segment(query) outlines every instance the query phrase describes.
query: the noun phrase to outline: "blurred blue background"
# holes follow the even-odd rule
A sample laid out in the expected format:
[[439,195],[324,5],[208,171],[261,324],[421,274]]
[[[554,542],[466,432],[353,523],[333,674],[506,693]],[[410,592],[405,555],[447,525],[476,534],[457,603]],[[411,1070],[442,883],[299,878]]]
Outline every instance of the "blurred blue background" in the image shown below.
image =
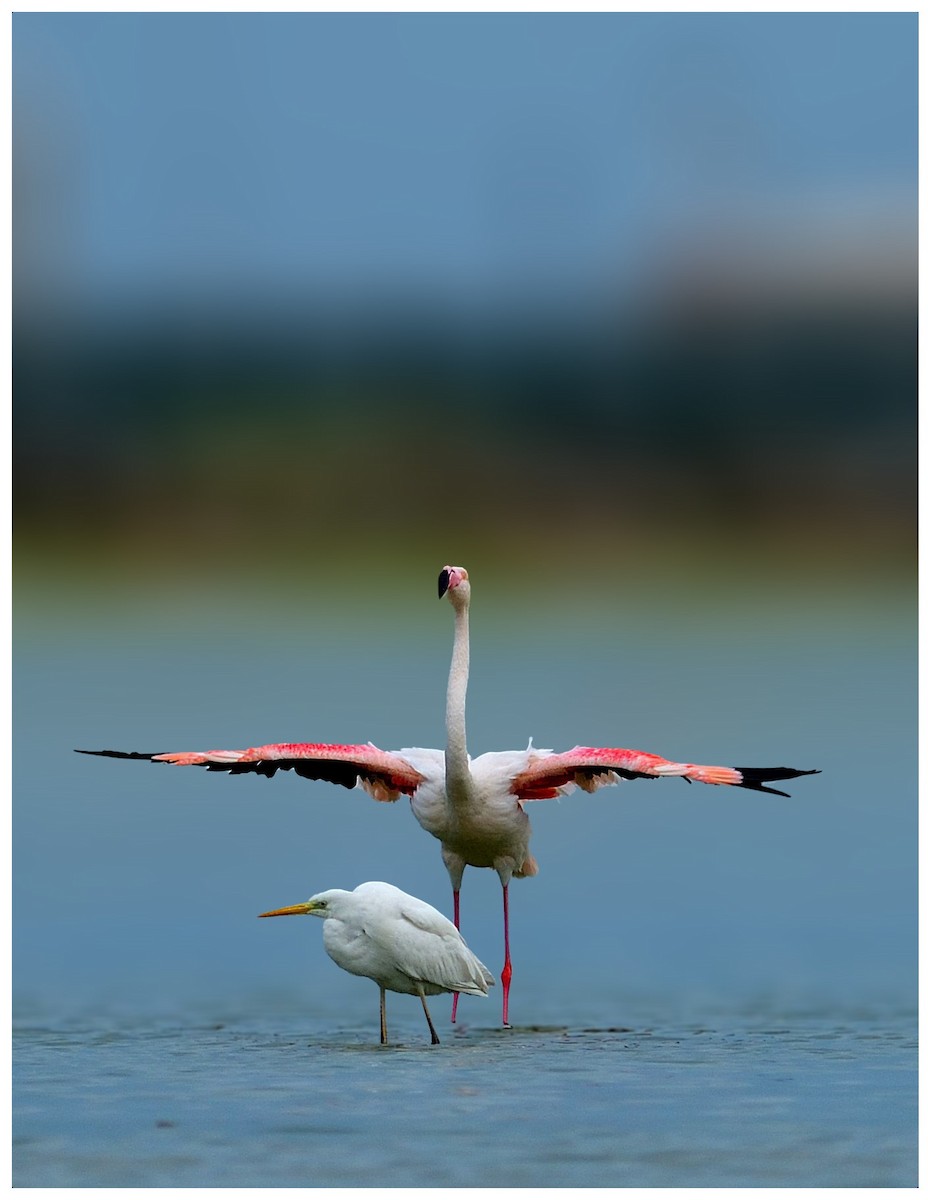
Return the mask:
[[[914,995],[916,862],[915,738],[916,18],[913,14],[15,14],[13,19],[15,506],[15,983],[24,1000],[281,995],[312,981],[316,1007],[356,993],[311,940],[252,918],[322,888],[384,877],[449,911],[450,894],[438,847],[406,812],[321,783],[241,778],[76,758],[71,747],[175,750],[299,740],[441,745],[451,619],[433,595],[440,567],[463,563],[475,581],[470,749],[620,744],[695,761],[823,768],[785,800],[663,782],[531,806],[540,877],[513,886],[514,1011],[525,1021],[604,997],[787,992],[835,999]],[[502,962],[498,883],[489,872],[468,872],[463,891],[464,934],[493,970]]]

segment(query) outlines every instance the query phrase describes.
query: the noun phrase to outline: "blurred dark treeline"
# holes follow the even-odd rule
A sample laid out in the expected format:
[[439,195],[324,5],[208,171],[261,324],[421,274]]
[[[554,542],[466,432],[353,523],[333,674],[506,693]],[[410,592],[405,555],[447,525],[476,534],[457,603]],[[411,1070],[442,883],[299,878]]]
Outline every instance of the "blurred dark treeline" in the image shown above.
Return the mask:
[[914,281],[793,281],[765,290],[726,275],[692,272],[665,280],[635,309],[602,301],[589,312],[511,311],[478,321],[442,312],[439,305],[333,313],[297,303],[282,311],[163,310],[79,317],[19,310],[14,327],[14,497],[20,547],[70,544],[73,550],[159,547],[182,556],[283,552],[308,540],[334,550],[362,529],[371,537],[479,536],[485,545],[568,537],[582,550],[604,533],[685,538],[696,527],[727,537],[771,535],[803,550],[909,558],[914,539],[917,309]]

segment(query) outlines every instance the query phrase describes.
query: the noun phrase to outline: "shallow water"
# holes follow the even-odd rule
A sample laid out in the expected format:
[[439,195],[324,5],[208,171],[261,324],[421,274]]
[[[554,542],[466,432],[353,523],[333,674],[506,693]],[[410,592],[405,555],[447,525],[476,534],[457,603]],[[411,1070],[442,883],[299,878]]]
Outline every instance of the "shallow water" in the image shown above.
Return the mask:
[[475,1023],[452,1032],[443,1013],[441,1046],[432,1047],[410,1011],[393,1015],[395,1045],[377,1045],[375,989],[365,1018],[326,1023],[293,1014],[184,1023],[163,1018],[20,1022],[15,1044],[14,1185],[21,1186],[367,1187],[724,1186],[902,1187],[916,1185],[915,1015],[877,1010],[842,1017],[811,1012],[723,1013],[704,1023],[494,1028]]
[[[443,1044],[431,1048],[416,1000],[390,997],[391,1047],[378,1047],[376,987],[339,972],[323,953],[319,922],[260,922],[257,913],[368,879],[387,879],[448,912],[451,898],[437,843],[416,826],[406,804],[374,804],[365,794],[292,778],[254,779],[76,756],[72,748],[181,749],[299,739],[441,745],[449,629],[437,603],[414,629],[384,613],[370,627],[325,613],[237,614],[219,602],[159,609],[146,594],[135,609],[21,608],[15,659],[14,952],[15,1009],[14,1182],[19,1186],[910,1186],[916,1184],[915,1066],[917,836],[914,620],[907,604],[686,611],[685,618],[609,612],[586,624],[551,613],[542,625],[475,620],[470,723],[473,753],[514,746],[628,745],[694,761],[819,766],[823,774],[795,781],[790,799],[665,781],[627,785],[530,807],[540,874],[511,887],[514,1031],[498,1030],[500,995],[461,1003],[464,1026],[452,1032],[447,997],[431,1003]],[[503,961],[499,883],[489,871],[467,871],[462,892],[462,932],[497,976]]]

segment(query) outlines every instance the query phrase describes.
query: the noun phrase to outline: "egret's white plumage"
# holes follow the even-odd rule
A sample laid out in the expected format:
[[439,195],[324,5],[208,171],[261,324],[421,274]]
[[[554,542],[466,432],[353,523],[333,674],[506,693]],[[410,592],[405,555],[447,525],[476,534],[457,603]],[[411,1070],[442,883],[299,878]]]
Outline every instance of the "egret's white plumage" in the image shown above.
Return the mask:
[[420,996],[434,1044],[439,1043],[424,996],[449,992],[486,996],[494,978],[467,946],[456,927],[434,907],[388,883],[375,881],[360,884],[352,891],[334,889],[319,893],[303,903],[259,914],[263,917],[291,915],[313,915],[324,919],[323,945],[334,962],[349,973],[373,979],[381,989],[381,1042],[386,1045],[385,990]]

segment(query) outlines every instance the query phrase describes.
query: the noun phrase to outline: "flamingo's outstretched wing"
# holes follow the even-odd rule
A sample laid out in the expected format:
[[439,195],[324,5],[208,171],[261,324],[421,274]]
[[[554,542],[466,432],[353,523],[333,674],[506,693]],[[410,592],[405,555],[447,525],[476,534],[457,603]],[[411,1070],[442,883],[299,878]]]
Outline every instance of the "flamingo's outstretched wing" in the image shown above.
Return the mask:
[[211,771],[224,771],[234,774],[249,772],[271,777],[279,770],[293,770],[304,778],[327,781],[350,788],[360,785],[377,801],[396,801],[402,793],[412,795],[426,778],[402,756],[381,750],[371,744],[359,745],[284,743],[260,746],[241,751],[212,750],[208,752],[146,753],[105,750],[77,752],[118,758],[139,759],[185,766],[191,765],[202,766]]
[[622,779],[655,778],[673,776],[715,785],[729,785],[784,796],[789,794],[763,785],[771,781],[780,781],[818,772],[781,767],[769,768],[735,768],[675,762],[654,754],[621,748],[576,747],[566,753],[541,755],[530,760],[527,766],[513,778],[509,791],[523,801],[548,799],[563,794],[574,784],[588,793]]

